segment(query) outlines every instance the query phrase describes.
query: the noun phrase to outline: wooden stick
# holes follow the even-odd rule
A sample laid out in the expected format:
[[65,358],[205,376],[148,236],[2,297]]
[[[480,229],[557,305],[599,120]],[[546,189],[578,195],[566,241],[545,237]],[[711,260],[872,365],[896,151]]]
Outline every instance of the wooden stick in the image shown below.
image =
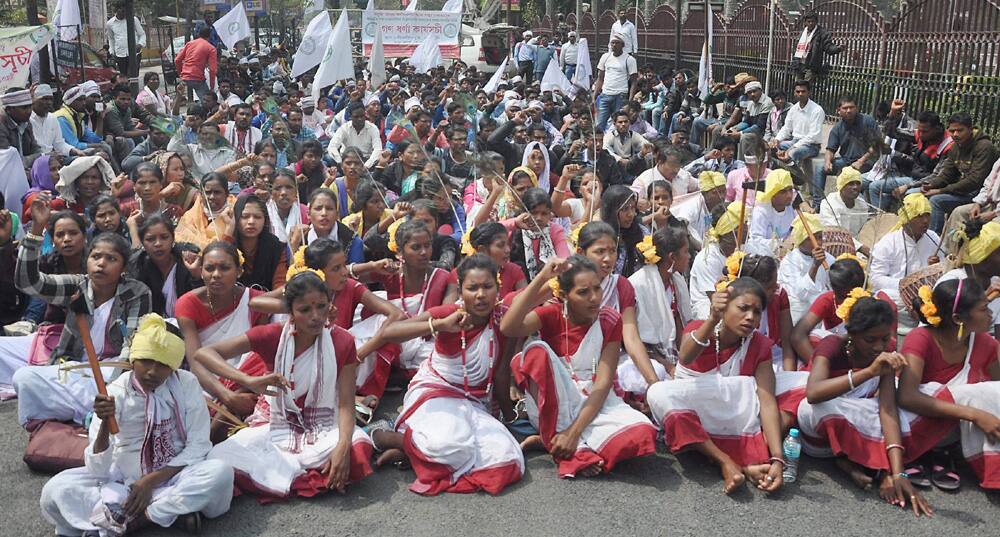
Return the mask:
[[[108,395],[105,381],[100,366],[95,348],[90,333],[90,328],[84,315],[76,314],[75,316],[78,330],[84,346],[91,371],[94,377],[99,395]],[[119,430],[115,417],[113,415],[107,420],[110,434],[118,434]]]
[[[799,208],[795,207],[795,211],[803,226],[814,249],[820,247],[820,245],[814,234],[810,228],[807,221]],[[821,263],[824,269],[829,270],[829,265],[825,258],[824,258]]]

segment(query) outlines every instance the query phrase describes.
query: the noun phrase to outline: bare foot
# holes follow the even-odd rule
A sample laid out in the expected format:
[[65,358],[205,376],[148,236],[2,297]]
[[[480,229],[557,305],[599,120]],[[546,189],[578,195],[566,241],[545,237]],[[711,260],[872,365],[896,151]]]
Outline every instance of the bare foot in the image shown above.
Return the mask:
[[405,454],[401,449],[395,448],[390,448],[381,453],[376,460],[376,467],[381,467],[386,465],[404,461],[406,458]]
[[869,489],[873,483],[873,479],[865,473],[864,468],[843,456],[836,459],[836,466],[841,470],[846,473],[857,486],[863,490]]
[[755,465],[750,465],[744,468],[743,471],[747,479],[755,486],[759,484],[767,475],[770,469],[770,464],[759,464]]
[[600,475],[602,472],[603,462],[597,462],[582,469],[578,471],[577,476],[584,477],[594,477]]
[[723,462],[720,467],[721,474],[724,481],[724,493],[728,495],[736,491],[744,484],[746,479],[741,468],[734,461],[730,460],[727,462]]
[[521,442],[520,446],[523,452],[545,450],[543,441],[539,435],[531,435],[526,438]]

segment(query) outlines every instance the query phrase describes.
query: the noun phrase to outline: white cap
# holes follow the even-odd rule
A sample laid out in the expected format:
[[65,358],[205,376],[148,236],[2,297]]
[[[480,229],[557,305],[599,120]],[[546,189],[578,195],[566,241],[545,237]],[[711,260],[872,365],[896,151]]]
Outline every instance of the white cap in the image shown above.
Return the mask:
[[533,35],[533,33],[529,30],[527,30],[523,32],[522,36],[526,38],[534,36]]
[[404,111],[409,112],[412,108],[421,106],[421,102],[419,97],[414,96],[404,101]]

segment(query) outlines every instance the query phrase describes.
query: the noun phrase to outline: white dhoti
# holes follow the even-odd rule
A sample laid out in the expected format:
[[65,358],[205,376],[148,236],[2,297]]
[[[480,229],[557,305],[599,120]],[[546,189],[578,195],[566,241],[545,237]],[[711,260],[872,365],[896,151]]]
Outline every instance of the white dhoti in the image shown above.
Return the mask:
[[[74,468],[60,473],[49,480],[42,489],[40,504],[44,518],[54,525],[57,535],[80,535],[85,531],[98,531],[103,528],[94,523],[104,518],[103,511],[105,504],[124,504],[128,495],[127,485],[120,481],[108,481],[108,476],[95,476],[85,468]],[[185,467],[165,484],[155,489],[150,503],[145,512],[147,519],[162,527],[170,527],[179,516],[199,512],[210,518],[218,517],[229,510],[232,497],[233,475],[232,470],[226,462],[205,460]]]
[[10,395],[13,390],[13,376],[19,370],[29,365],[31,350],[36,334],[31,334],[23,336],[16,336],[0,337],[0,394],[6,394]]
[[[48,420],[71,421],[82,425],[87,414],[92,410],[97,391],[96,384],[89,368],[83,368],[62,372],[61,367],[79,364],[76,362],[66,362],[60,365],[24,367],[13,374],[13,384],[18,396],[19,423],[23,425],[31,420]],[[108,384],[117,372],[115,368],[102,366],[101,371]]]
[[887,471],[890,467],[886,451],[879,409],[879,402],[876,396],[880,378],[875,377],[843,395],[820,403],[813,403],[803,400],[798,407],[798,424],[803,436],[803,450],[811,456],[818,457],[846,456],[850,460],[867,468]]

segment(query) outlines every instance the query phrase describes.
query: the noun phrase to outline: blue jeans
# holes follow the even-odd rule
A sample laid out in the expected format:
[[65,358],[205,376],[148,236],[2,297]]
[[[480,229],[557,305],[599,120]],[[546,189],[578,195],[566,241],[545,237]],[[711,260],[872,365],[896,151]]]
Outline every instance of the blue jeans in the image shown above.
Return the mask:
[[41,323],[44,318],[45,313],[47,309],[47,302],[36,297],[30,297],[27,305],[21,317],[21,320],[33,321],[36,325]]
[[801,162],[816,157],[819,153],[820,149],[820,145],[806,145],[791,149],[794,143],[793,141],[784,141],[779,143],[778,149],[788,151],[788,157],[797,165],[801,165]]
[[199,101],[203,100],[204,95],[209,91],[207,81],[203,80],[185,80],[183,81],[189,89],[193,91],[195,95],[197,95]]
[[[813,162],[813,178],[810,190],[812,198],[812,205],[818,213],[821,203],[825,196],[825,189],[827,173],[824,170],[824,162]],[[843,168],[852,163],[841,157],[835,157],[832,162],[832,171],[828,174],[837,175],[841,172]]]
[[892,193],[896,188],[912,181],[909,177],[901,176],[888,175],[876,180],[870,180],[868,177],[870,173],[863,174],[862,189],[868,202],[884,211],[889,211],[895,199]]
[[974,196],[970,195],[959,195],[947,193],[942,193],[930,197],[931,211],[931,216],[930,229],[939,234],[942,232],[947,217],[951,212],[955,208],[972,202]]
[[703,145],[702,137],[705,130],[711,125],[718,124],[718,120],[713,118],[711,119],[707,119],[700,117],[693,119],[690,136],[690,141],[700,146]]
[[666,135],[669,140],[673,133],[677,130],[679,126],[681,121],[686,115],[682,112],[678,112],[673,115],[669,124],[669,128]]
[[574,75],[575,75],[576,65],[565,64],[563,71],[564,75],[572,82]]
[[597,98],[598,113],[595,125],[601,132],[605,132],[611,114],[621,109],[626,100],[627,94],[623,94],[611,95],[603,93]]

